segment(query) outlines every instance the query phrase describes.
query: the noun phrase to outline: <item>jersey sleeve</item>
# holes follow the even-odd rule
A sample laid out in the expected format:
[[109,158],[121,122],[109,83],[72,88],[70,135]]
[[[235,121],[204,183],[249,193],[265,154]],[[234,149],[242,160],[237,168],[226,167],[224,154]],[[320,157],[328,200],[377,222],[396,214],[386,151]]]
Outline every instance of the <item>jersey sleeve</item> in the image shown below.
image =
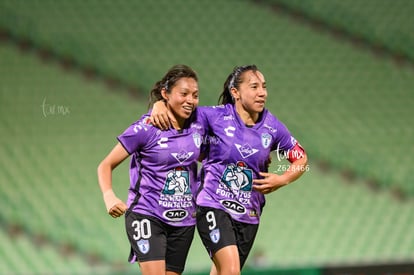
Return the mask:
[[141,119],[133,123],[121,134],[117,138],[118,140],[126,150],[130,154],[131,154],[139,149],[143,146],[150,140],[150,136],[152,131],[149,131],[154,127],[150,124],[149,117],[150,116],[144,115]]
[[198,106],[196,110],[197,118],[197,122],[201,124],[205,129],[208,129],[209,124],[208,120],[209,112],[211,112],[211,107],[203,106]]
[[305,156],[306,154],[303,148],[298,142],[290,133],[286,126],[280,122],[277,132],[277,142],[274,144],[272,149],[277,153],[287,159],[291,163]]
[[272,150],[276,150],[278,153],[282,153],[290,150],[295,146],[297,142],[296,140],[291,134],[287,127],[281,122],[276,119],[275,121],[276,123],[276,130],[277,128],[275,141],[273,144]]
[[208,138],[209,126],[208,115],[209,111],[209,107],[203,106],[198,106],[196,110],[197,118],[197,122],[201,124],[201,126],[205,129],[204,131],[204,135],[202,139],[202,143],[200,149],[200,154],[201,158],[202,158],[208,154]]

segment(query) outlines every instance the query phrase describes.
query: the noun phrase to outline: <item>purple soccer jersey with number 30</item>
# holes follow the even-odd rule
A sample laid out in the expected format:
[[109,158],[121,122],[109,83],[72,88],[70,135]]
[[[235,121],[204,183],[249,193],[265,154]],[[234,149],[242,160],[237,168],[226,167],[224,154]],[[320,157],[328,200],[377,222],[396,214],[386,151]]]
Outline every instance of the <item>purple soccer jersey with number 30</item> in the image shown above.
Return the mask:
[[153,216],[168,224],[175,226],[189,226],[195,224],[195,202],[194,195],[197,189],[197,162],[200,152],[200,148],[204,134],[204,128],[198,123],[194,121],[180,132],[172,128],[163,132],[149,123],[148,115],[144,115],[141,119],[129,126],[122,134],[118,136],[118,140],[131,155],[130,170],[130,183],[127,204],[131,211]]
[[256,124],[252,126],[246,126],[238,115],[233,105],[228,104],[223,106],[203,107],[198,107],[197,112],[199,116],[199,120],[204,126],[208,134],[206,138],[208,148],[203,161],[203,166],[200,172],[200,183],[202,187],[197,195],[197,205],[222,209],[231,215],[234,220],[252,224],[258,224],[265,201],[264,195],[252,189],[253,179],[261,178],[258,172],[267,172],[270,152],[276,150],[282,153],[293,148],[296,142],[284,124],[273,115],[265,109]]

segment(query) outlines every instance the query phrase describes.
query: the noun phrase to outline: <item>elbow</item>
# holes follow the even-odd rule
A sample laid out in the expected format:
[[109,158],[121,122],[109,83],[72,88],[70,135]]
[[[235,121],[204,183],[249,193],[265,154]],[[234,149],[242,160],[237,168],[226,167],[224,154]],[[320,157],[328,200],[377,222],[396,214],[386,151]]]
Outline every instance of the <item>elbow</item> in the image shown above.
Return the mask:
[[308,171],[309,167],[308,166],[308,158],[306,153],[304,153],[302,157],[303,158],[301,158],[297,160],[299,166],[300,165],[301,167],[301,171],[304,172]]
[[296,167],[296,171],[300,174],[302,174],[307,171],[309,171],[308,160],[308,158],[305,152],[301,157],[293,161],[292,164]]
[[306,153],[304,153],[304,155],[302,159],[303,163],[303,165],[308,165],[308,158]]
[[108,171],[112,170],[110,165],[104,160],[100,162],[97,168],[97,173],[98,179],[102,178],[107,172]]
[[103,169],[104,171],[104,162],[102,162],[104,161],[100,162],[97,168],[97,172],[98,178],[100,174],[101,176]]

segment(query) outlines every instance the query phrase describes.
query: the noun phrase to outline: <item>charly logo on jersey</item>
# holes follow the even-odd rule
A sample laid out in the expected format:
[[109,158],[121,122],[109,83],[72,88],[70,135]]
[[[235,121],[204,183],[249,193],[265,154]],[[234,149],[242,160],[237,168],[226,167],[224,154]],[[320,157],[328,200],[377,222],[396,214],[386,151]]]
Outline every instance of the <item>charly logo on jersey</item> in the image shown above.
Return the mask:
[[[188,152],[184,150],[179,151],[181,152],[175,153],[171,153],[172,156],[181,164],[188,159],[195,153],[193,152]],[[201,144],[201,141],[200,142]]]
[[138,122],[138,124],[136,124],[133,128],[134,132],[137,133],[138,133],[138,131],[142,130],[147,131],[148,129],[149,124],[144,122]]
[[242,145],[234,143],[239,152],[243,158],[246,158],[251,156],[259,151],[258,149],[252,148],[253,147],[249,144],[246,144]]
[[139,249],[141,253],[146,254],[148,253],[150,249],[150,245],[148,240],[146,239],[140,239],[137,243],[138,249]]
[[226,136],[232,137],[234,136],[234,132],[236,129],[236,128],[232,126],[227,126],[229,127],[224,128],[224,132],[226,133]]
[[158,145],[162,148],[168,148],[168,143],[167,145],[168,139],[167,137],[161,137],[157,142]]
[[263,148],[267,149],[270,145],[272,140],[272,136],[268,133],[262,133],[261,137],[261,141]]
[[238,192],[239,191],[252,191],[252,185],[253,173],[251,169],[247,168],[246,163],[242,161],[238,161],[235,165],[234,163],[227,164],[226,168],[223,173],[221,177],[221,182],[225,184],[230,190]]
[[180,166],[174,169],[169,171],[167,174],[165,181],[164,187],[162,191],[163,194],[174,195],[178,195],[191,194],[189,175],[189,171],[184,170],[184,168]]

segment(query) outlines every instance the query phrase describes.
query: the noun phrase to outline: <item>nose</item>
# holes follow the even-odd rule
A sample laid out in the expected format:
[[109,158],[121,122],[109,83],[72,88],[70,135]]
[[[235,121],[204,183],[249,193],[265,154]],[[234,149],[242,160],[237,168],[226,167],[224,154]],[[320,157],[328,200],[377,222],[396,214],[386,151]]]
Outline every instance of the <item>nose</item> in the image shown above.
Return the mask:
[[194,95],[188,95],[186,98],[187,103],[191,104],[195,106],[197,106],[199,102],[198,96],[193,94]]
[[267,95],[267,91],[266,87],[261,87],[259,90],[258,95],[261,97],[265,97],[266,99]]
[[193,103],[194,99],[192,95],[188,95],[186,98],[186,101],[189,103]]

